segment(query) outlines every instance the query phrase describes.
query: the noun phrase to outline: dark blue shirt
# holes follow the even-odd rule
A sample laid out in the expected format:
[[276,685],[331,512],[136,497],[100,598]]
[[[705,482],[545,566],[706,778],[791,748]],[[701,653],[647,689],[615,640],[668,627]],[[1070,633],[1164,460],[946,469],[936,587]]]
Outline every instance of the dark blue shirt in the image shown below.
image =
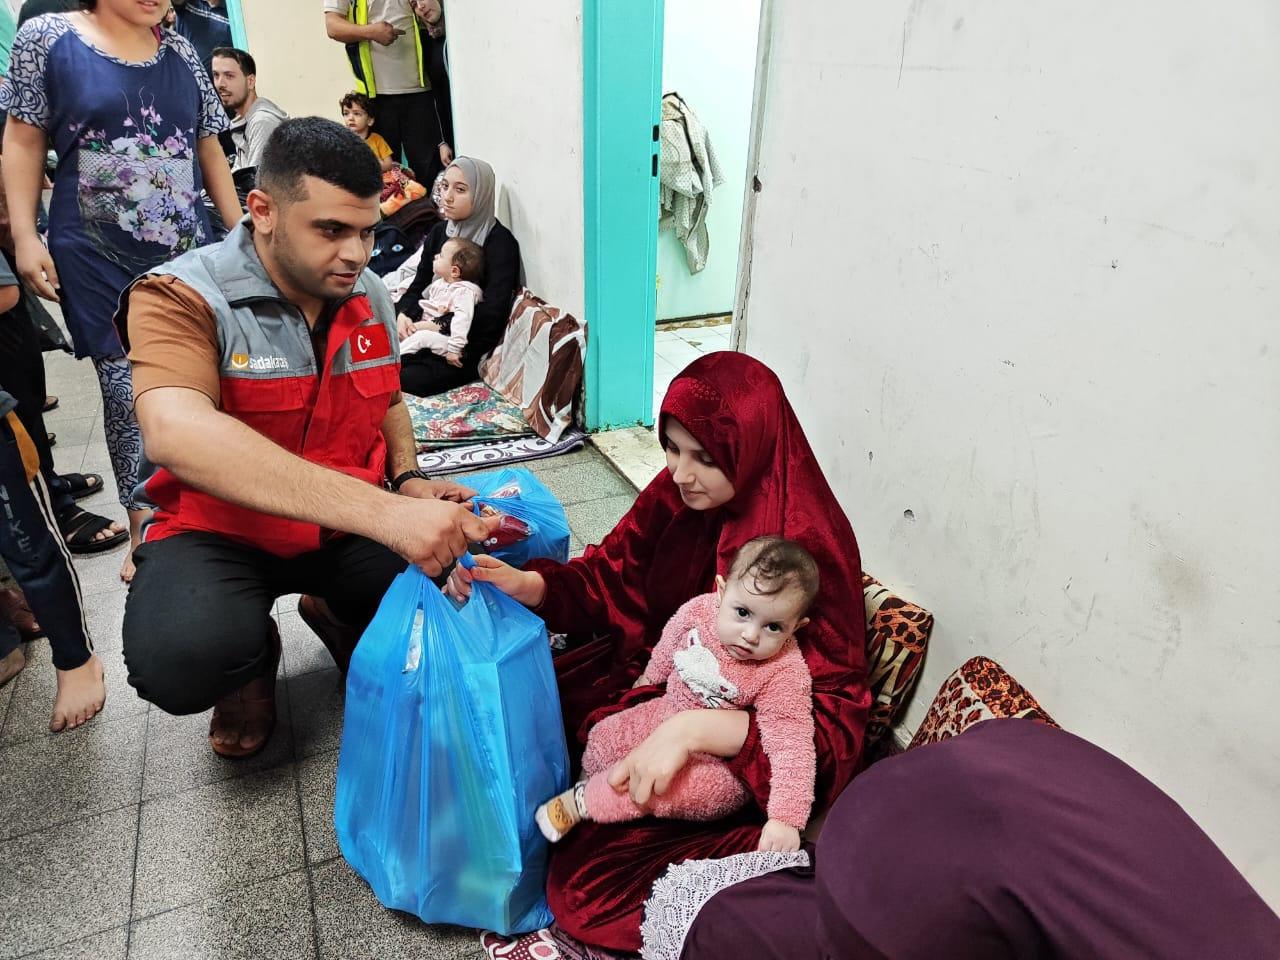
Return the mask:
[[186,0],[185,4],[176,7],[176,32],[187,39],[195,48],[207,70],[211,70],[211,55],[215,48],[233,46],[231,27],[225,3],[215,6],[204,0]]

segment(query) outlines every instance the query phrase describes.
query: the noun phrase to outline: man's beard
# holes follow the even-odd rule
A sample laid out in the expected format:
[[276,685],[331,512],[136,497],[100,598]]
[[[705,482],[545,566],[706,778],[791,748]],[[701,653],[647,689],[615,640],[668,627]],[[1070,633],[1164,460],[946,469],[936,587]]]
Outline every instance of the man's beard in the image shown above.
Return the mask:
[[334,291],[326,288],[325,283],[328,274],[317,276],[313,270],[304,265],[296,255],[296,249],[281,221],[276,227],[270,240],[272,256],[277,266],[286,276],[290,284],[297,290],[309,296],[325,300],[332,299],[335,295]]

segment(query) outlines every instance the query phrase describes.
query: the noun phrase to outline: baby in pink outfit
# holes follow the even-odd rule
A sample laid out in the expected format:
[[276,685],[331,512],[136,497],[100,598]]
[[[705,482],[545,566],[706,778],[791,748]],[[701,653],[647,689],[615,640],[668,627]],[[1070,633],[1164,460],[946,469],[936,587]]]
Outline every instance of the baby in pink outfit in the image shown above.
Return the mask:
[[642,807],[608,783],[608,772],[671,716],[684,710],[754,708],[762,747],[770,761],[771,773],[768,820],[761,838],[760,849],[797,850],[813,804],[816,762],[810,673],[795,641],[795,633],[808,622],[804,615],[818,592],[818,569],[811,555],[799,544],[777,537],[761,537],[741,547],[726,578],[717,577],[717,591],[691,599],[673,615],[636,686],[666,683],[665,695],[603,719],[590,730],[582,762],[582,781],[538,808],[536,818],[541,831],[554,843],[580,821],[617,822],[649,816],[698,820],[715,820],[747,804],[750,792],[720,757],[694,754],[666,790]]
[[398,317],[398,329],[401,355],[429,349],[456,367],[462,367],[461,354],[466,345],[476,305],[482,298],[481,284],[484,272],[484,248],[465,238],[450,238],[433,259],[434,280],[427,288],[420,303],[423,319],[416,322],[403,315]]

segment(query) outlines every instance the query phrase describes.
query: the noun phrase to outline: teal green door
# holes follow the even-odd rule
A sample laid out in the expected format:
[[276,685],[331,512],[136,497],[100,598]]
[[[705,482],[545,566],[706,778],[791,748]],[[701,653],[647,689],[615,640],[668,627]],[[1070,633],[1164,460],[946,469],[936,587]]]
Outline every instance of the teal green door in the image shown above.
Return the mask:
[[242,4],[242,0],[226,0],[227,13],[231,24],[234,45],[240,49],[248,51],[247,37],[244,22]]
[[659,129],[662,68],[663,0],[583,0],[584,118],[585,307],[588,326],[586,385],[586,415],[588,430],[602,430],[651,422],[656,295]]

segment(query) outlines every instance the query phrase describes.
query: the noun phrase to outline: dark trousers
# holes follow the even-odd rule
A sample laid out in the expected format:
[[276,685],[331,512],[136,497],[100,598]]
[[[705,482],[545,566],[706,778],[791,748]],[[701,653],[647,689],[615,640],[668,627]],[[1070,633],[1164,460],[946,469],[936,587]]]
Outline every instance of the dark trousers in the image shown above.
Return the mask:
[[26,308],[26,301],[29,296],[24,289],[19,305],[10,312],[0,315],[0,385],[18,401],[16,412],[40,455],[41,470],[54,502],[55,514],[74,503],[68,484],[57,477],[43,417],[43,408],[47,389],[45,371],[37,333]]
[[417,396],[432,396],[479,380],[478,368],[473,364],[464,362],[462,367],[456,367],[429,350],[425,349],[401,357],[401,385],[404,392]]
[[285,559],[214,534],[187,533],[143,544],[135,552],[136,573],[127,600],[123,626],[124,652],[130,683],[143,698],[171,714],[191,714],[209,709],[216,701],[263,674],[272,657],[269,620],[274,602],[281,595],[300,593],[320,596],[343,623],[364,629],[393,579],[407,567],[406,562],[387,548],[359,536],[338,537],[319,550]]
[[434,99],[430,92],[424,91],[419,93],[397,94],[380,94],[372,100],[374,128],[390,145],[393,160],[400,161],[402,149],[418,181],[430,190],[437,174],[443,169],[439,157],[439,146],[442,136]]
[[[88,661],[93,649],[84,618],[78,578],[56,523],[48,489],[39,473],[28,483],[26,467],[10,421],[0,418],[0,553],[51,644],[53,665],[60,670],[76,669]],[[0,656],[6,655],[20,643],[16,629],[5,620],[0,619]]]

